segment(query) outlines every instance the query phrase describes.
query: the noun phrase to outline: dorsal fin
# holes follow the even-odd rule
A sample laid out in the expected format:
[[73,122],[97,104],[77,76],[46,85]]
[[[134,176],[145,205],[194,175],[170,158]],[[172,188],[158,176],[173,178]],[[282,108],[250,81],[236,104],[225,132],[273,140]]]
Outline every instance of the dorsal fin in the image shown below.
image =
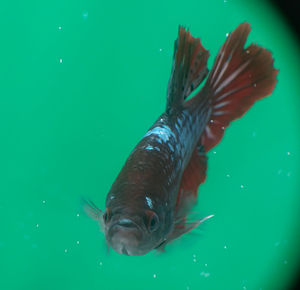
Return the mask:
[[199,38],[195,38],[184,28],[180,26],[177,40],[175,41],[174,48],[173,62],[171,75],[168,87],[167,98],[167,112],[181,104],[190,93],[200,84],[207,74],[208,70],[206,65],[209,53],[202,45]]

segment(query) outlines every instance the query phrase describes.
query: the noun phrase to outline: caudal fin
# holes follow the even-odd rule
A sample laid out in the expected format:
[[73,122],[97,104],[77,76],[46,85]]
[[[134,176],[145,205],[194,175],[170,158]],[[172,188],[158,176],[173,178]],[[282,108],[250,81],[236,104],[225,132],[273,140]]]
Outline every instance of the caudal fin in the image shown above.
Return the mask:
[[204,86],[200,94],[204,93],[212,98],[212,111],[210,120],[205,129],[201,137],[200,143],[203,145],[206,152],[219,143],[224,134],[224,131],[231,121],[241,117],[256,101],[271,94],[276,84],[276,77],[278,70],[273,67],[273,60],[271,52],[253,43],[245,49],[244,46],[251,29],[249,23],[243,23],[236,28],[229,36],[221,48],[217,56],[212,69]]
[[167,107],[166,111],[169,112],[171,108],[174,108],[183,103],[184,101],[190,94],[202,81],[206,76],[208,72],[207,66],[206,66],[209,53],[202,45],[199,38],[195,38],[184,28],[180,26],[178,38],[175,42],[174,49],[173,62],[171,75],[168,87],[167,98]]

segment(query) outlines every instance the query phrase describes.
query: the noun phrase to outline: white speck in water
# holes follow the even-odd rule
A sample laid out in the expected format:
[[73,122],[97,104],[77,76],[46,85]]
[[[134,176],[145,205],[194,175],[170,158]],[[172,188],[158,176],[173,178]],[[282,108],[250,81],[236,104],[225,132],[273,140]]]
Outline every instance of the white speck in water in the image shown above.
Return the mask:
[[240,185],[240,188],[243,189],[244,187],[244,185]]
[[230,36],[229,35],[229,33],[226,33],[226,37]]
[[206,278],[210,276],[210,273],[202,271],[200,274],[200,275],[205,277]]
[[47,202],[44,200],[41,202],[44,204]]
[[63,61],[62,57],[61,59],[60,57],[59,62],[62,63]]
[[231,177],[230,174],[226,174],[226,177],[229,178]]
[[156,278],[158,276],[155,274],[153,274],[153,278]]
[[78,241],[76,241],[76,244],[79,245],[81,243]]
[[98,263],[100,264],[98,265],[103,266],[103,263],[101,262]]
[[162,52],[162,48],[160,48],[159,51]]
[[60,30],[63,28],[60,26],[57,28]]
[[204,265],[206,268],[208,264],[204,264]]
[[285,153],[289,156],[292,154],[289,152]]
[[276,247],[278,247],[280,245],[280,241],[278,241],[273,245]]
[[63,251],[66,253],[69,251],[66,249]]
[[190,287],[188,286],[187,285],[186,290],[190,290]]
[[242,286],[244,287],[241,289],[246,290],[247,289],[246,286]]
[[193,258],[196,258],[196,254],[193,254]]
[[197,262],[196,257],[195,259],[194,257],[193,262]]
[[227,246],[225,244],[224,249],[227,249]]
[[39,224],[36,224],[37,229],[39,226]]
[[83,11],[82,16],[84,20],[87,20],[88,18],[88,11]]
[[81,215],[78,213],[75,215],[78,217]]
[[214,151],[213,150],[213,154],[216,154],[218,152]]

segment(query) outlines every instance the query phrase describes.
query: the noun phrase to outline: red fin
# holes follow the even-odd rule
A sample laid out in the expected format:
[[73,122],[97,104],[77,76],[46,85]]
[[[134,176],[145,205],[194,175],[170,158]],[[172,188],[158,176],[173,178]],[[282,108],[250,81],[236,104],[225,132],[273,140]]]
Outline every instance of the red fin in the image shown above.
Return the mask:
[[278,72],[273,66],[273,60],[271,52],[259,46],[252,44],[244,50],[244,45],[251,29],[249,23],[243,23],[236,28],[229,36],[220,50],[208,78],[202,91],[212,97],[212,108],[211,119],[201,137],[201,143],[204,147],[206,152],[219,143],[224,134],[224,131],[231,121],[240,117],[247,112],[254,102],[262,98],[271,94],[276,84],[276,76]]
[[199,185],[205,181],[206,177],[207,159],[203,146],[198,145],[194,151],[191,157],[190,161],[185,170],[182,177],[177,199],[175,214],[175,218],[176,220],[173,231],[170,233],[165,242],[161,247],[163,248],[166,243],[168,243],[186,233],[190,231],[196,227],[205,220],[213,216],[213,215],[198,220],[190,221],[187,216],[190,210],[195,203],[197,198],[198,189]]
[[186,216],[189,210],[195,203],[197,198],[198,188],[200,184],[204,182],[206,178],[207,162],[207,158],[203,148],[200,144],[194,151],[190,160],[190,161],[185,170],[182,177],[178,195],[177,199],[176,210],[176,219],[182,218]]
[[190,33],[190,32],[180,26],[178,38],[175,42],[172,71],[168,87],[167,98],[167,112],[173,107],[181,104],[188,95],[200,84],[207,74],[208,70],[206,65],[209,53],[202,45],[199,38],[194,38]]

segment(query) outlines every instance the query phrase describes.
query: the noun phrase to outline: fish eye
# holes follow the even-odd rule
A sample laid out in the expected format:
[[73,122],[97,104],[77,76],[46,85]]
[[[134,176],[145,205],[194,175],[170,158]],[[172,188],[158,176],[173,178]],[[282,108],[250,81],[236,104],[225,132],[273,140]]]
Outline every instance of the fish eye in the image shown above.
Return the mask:
[[149,232],[153,232],[153,231],[157,230],[157,229],[159,225],[159,219],[156,213],[152,211],[148,211],[146,212],[147,218],[147,222],[146,224],[149,231]]

